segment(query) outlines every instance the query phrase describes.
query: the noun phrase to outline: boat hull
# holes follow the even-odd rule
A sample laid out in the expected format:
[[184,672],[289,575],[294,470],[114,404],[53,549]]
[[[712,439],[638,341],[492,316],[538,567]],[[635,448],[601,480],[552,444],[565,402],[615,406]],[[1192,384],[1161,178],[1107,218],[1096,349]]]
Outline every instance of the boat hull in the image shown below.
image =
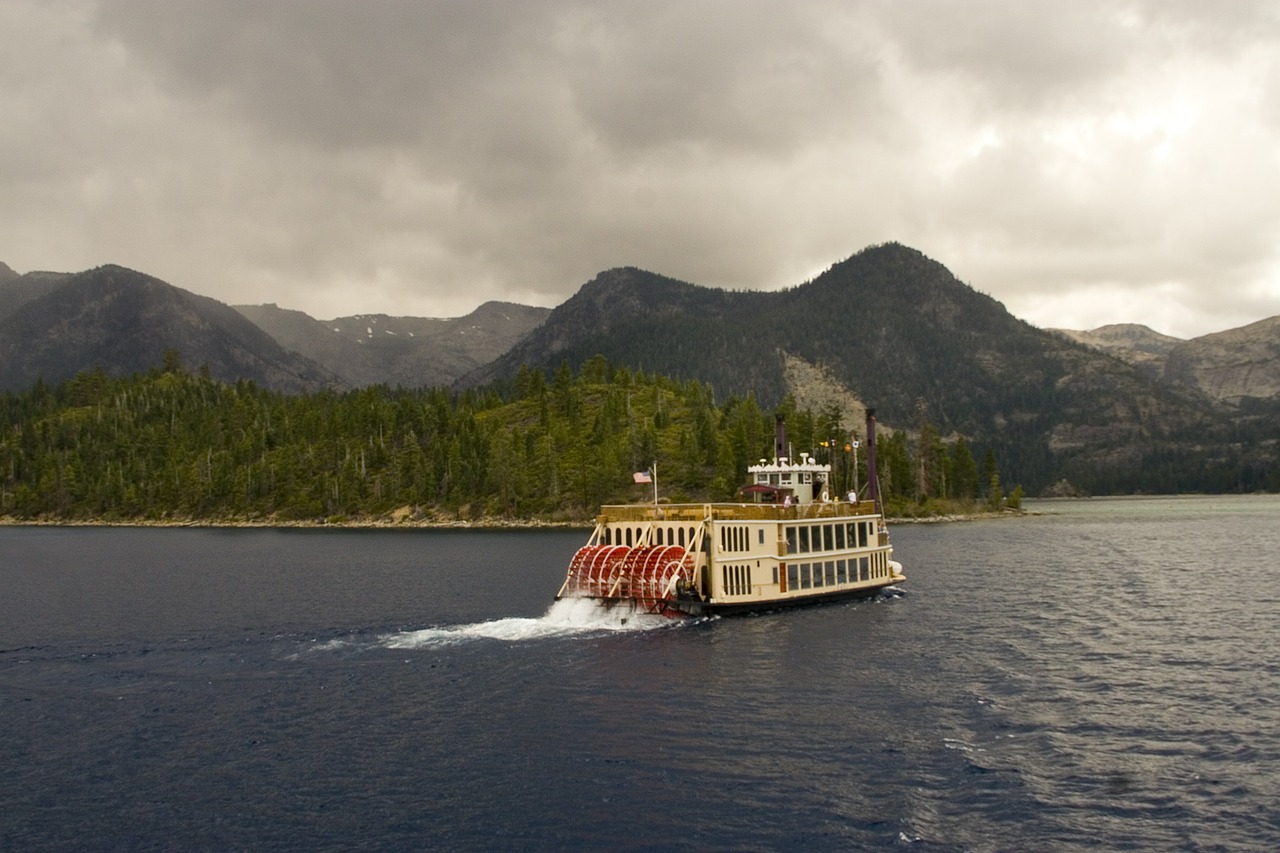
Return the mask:
[[696,598],[676,598],[668,603],[670,608],[692,617],[705,616],[735,616],[813,606],[871,598],[904,579],[899,577],[880,584],[784,598],[743,602],[706,602]]

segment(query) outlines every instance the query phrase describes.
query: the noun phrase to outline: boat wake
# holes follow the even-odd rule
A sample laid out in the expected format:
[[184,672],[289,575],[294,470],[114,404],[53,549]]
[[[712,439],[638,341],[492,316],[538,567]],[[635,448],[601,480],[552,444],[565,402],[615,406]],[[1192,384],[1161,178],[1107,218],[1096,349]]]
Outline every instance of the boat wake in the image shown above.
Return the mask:
[[606,607],[597,601],[583,598],[566,598],[554,603],[541,618],[507,618],[463,625],[436,627],[413,631],[403,631],[381,637],[381,646],[394,649],[416,649],[454,645],[480,640],[493,640],[511,642],[617,632],[647,631],[684,624],[687,620],[677,620],[642,612],[622,604]]

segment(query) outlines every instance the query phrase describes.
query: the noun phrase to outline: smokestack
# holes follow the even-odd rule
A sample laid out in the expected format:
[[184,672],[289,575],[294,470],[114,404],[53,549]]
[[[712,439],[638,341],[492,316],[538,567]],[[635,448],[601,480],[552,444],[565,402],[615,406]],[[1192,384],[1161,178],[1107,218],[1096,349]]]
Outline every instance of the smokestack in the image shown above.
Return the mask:
[[787,453],[785,418],[784,414],[775,414],[775,462],[782,459]]
[[866,423],[868,494],[868,498],[878,506],[879,502],[878,480],[876,466],[876,422],[874,409],[866,409]]

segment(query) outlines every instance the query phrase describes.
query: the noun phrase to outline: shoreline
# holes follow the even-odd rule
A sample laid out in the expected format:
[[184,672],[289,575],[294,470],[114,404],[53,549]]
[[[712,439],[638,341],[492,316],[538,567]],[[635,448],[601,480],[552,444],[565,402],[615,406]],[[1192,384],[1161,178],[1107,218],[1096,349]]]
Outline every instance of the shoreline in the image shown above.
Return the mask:
[[[407,519],[381,518],[347,519],[338,521],[261,519],[128,519],[117,520],[97,519],[22,519],[0,515],[0,527],[106,527],[141,528],[321,530],[325,529],[358,530],[589,530],[594,527],[594,519],[570,520],[484,518],[480,519]],[[994,520],[1041,514],[1024,510],[1004,510],[1000,512],[968,514],[950,514],[934,516],[886,517],[885,522],[891,525],[910,524],[929,524]]]
[[474,529],[479,530],[591,529],[593,522],[488,519],[474,520],[390,521],[385,520],[305,521],[213,519],[201,520],[52,520],[48,519],[26,520],[0,516],[0,527],[96,527],[198,529],[285,529],[410,530]]

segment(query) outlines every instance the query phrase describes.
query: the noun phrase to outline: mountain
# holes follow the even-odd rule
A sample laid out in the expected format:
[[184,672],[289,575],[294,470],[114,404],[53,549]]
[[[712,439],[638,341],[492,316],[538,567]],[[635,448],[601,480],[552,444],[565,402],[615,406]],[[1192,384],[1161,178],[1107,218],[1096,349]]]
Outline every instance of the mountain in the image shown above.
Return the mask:
[[[1156,381],[1124,362],[1016,319],[998,302],[958,281],[946,268],[911,248],[891,243],[862,251],[803,285],[779,292],[733,292],[701,287],[632,268],[609,270],[587,283],[510,352],[463,380],[463,386],[513,376],[522,365],[549,371],[564,360],[574,367],[599,352],[616,365],[710,383],[718,395],[754,393],[767,406],[789,393],[788,366],[798,360],[823,371],[861,401],[878,409],[881,422],[908,429],[925,417],[947,434],[959,433],[995,449],[1013,477],[1035,492],[1063,476],[1092,491],[1177,490],[1177,483],[1162,483],[1194,443],[1214,437],[1225,443],[1228,422],[1201,396]],[[1224,464],[1216,457],[1197,466]]]
[[1218,401],[1237,406],[1246,399],[1280,401],[1280,315],[1238,328],[1203,336],[1179,343],[1170,349],[1163,363],[1162,379],[1172,384],[1195,389]]
[[311,391],[342,386],[340,379],[314,363],[287,350],[236,311],[215,300],[186,291],[144,274],[112,264],[76,274],[38,274],[0,279],[0,303],[8,306],[0,319],[0,389],[15,390],[29,387],[39,378],[51,385],[96,365],[115,376],[147,371],[163,364],[166,349],[176,349],[187,368],[207,367],[211,376],[231,382],[246,379],[285,392]]
[[19,275],[6,265],[0,262],[0,292],[4,297],[0,302],[0,321],[12,314],[32,300],[47,295],[71,277],[71,274],[47,272],[30,272],[24,275]]
[[1235,407],[1247,400],[1280,402],[1280,317],[1273,317],[1246,326],[1185,340],[1161,334],[1141,325],[1131,324],[1110,325],[1087,331],[1056,329],[1051,331],[1115,356],[1137,367],[1150,377],[1180,388],[1201,393],[1216,402]]
[[382,384],[405,387],[446,386],[498,357],[547,318],[551,310],[502,302],[487,302],[465,317],[446,319],[360,315],[321,322],[302,312],[280,308],[274,305],[234,306],[236,310],[276,339],[280,344],[329,369],[351,388]]
[[575,367],[599,352],[611,361],[637,369],[683,378],[695,377],[712,382],[718,392],[743,394],[751,390],[766,399],[779,399],[785,391],[780,357],[762,361],[738,358],[740,347],[753,343],[728,338],[741,324],[748,305],[764,305],[774,295],[756,292],[734,293],[695,285],[630,267],[602,272],[554,310],[538,328],[495,361],[462,378],[459,387],[471,387],[514,375],[521,365],[553,369],[562,359]]
[[1054,329],[1047,330],[1115,356],[1140,369],[1152,378],[1159,378],[1163,372],[1165,359],[1169,353],[1182,339],[1160,333],[1140,324],[1112,324],[1085,331]]

